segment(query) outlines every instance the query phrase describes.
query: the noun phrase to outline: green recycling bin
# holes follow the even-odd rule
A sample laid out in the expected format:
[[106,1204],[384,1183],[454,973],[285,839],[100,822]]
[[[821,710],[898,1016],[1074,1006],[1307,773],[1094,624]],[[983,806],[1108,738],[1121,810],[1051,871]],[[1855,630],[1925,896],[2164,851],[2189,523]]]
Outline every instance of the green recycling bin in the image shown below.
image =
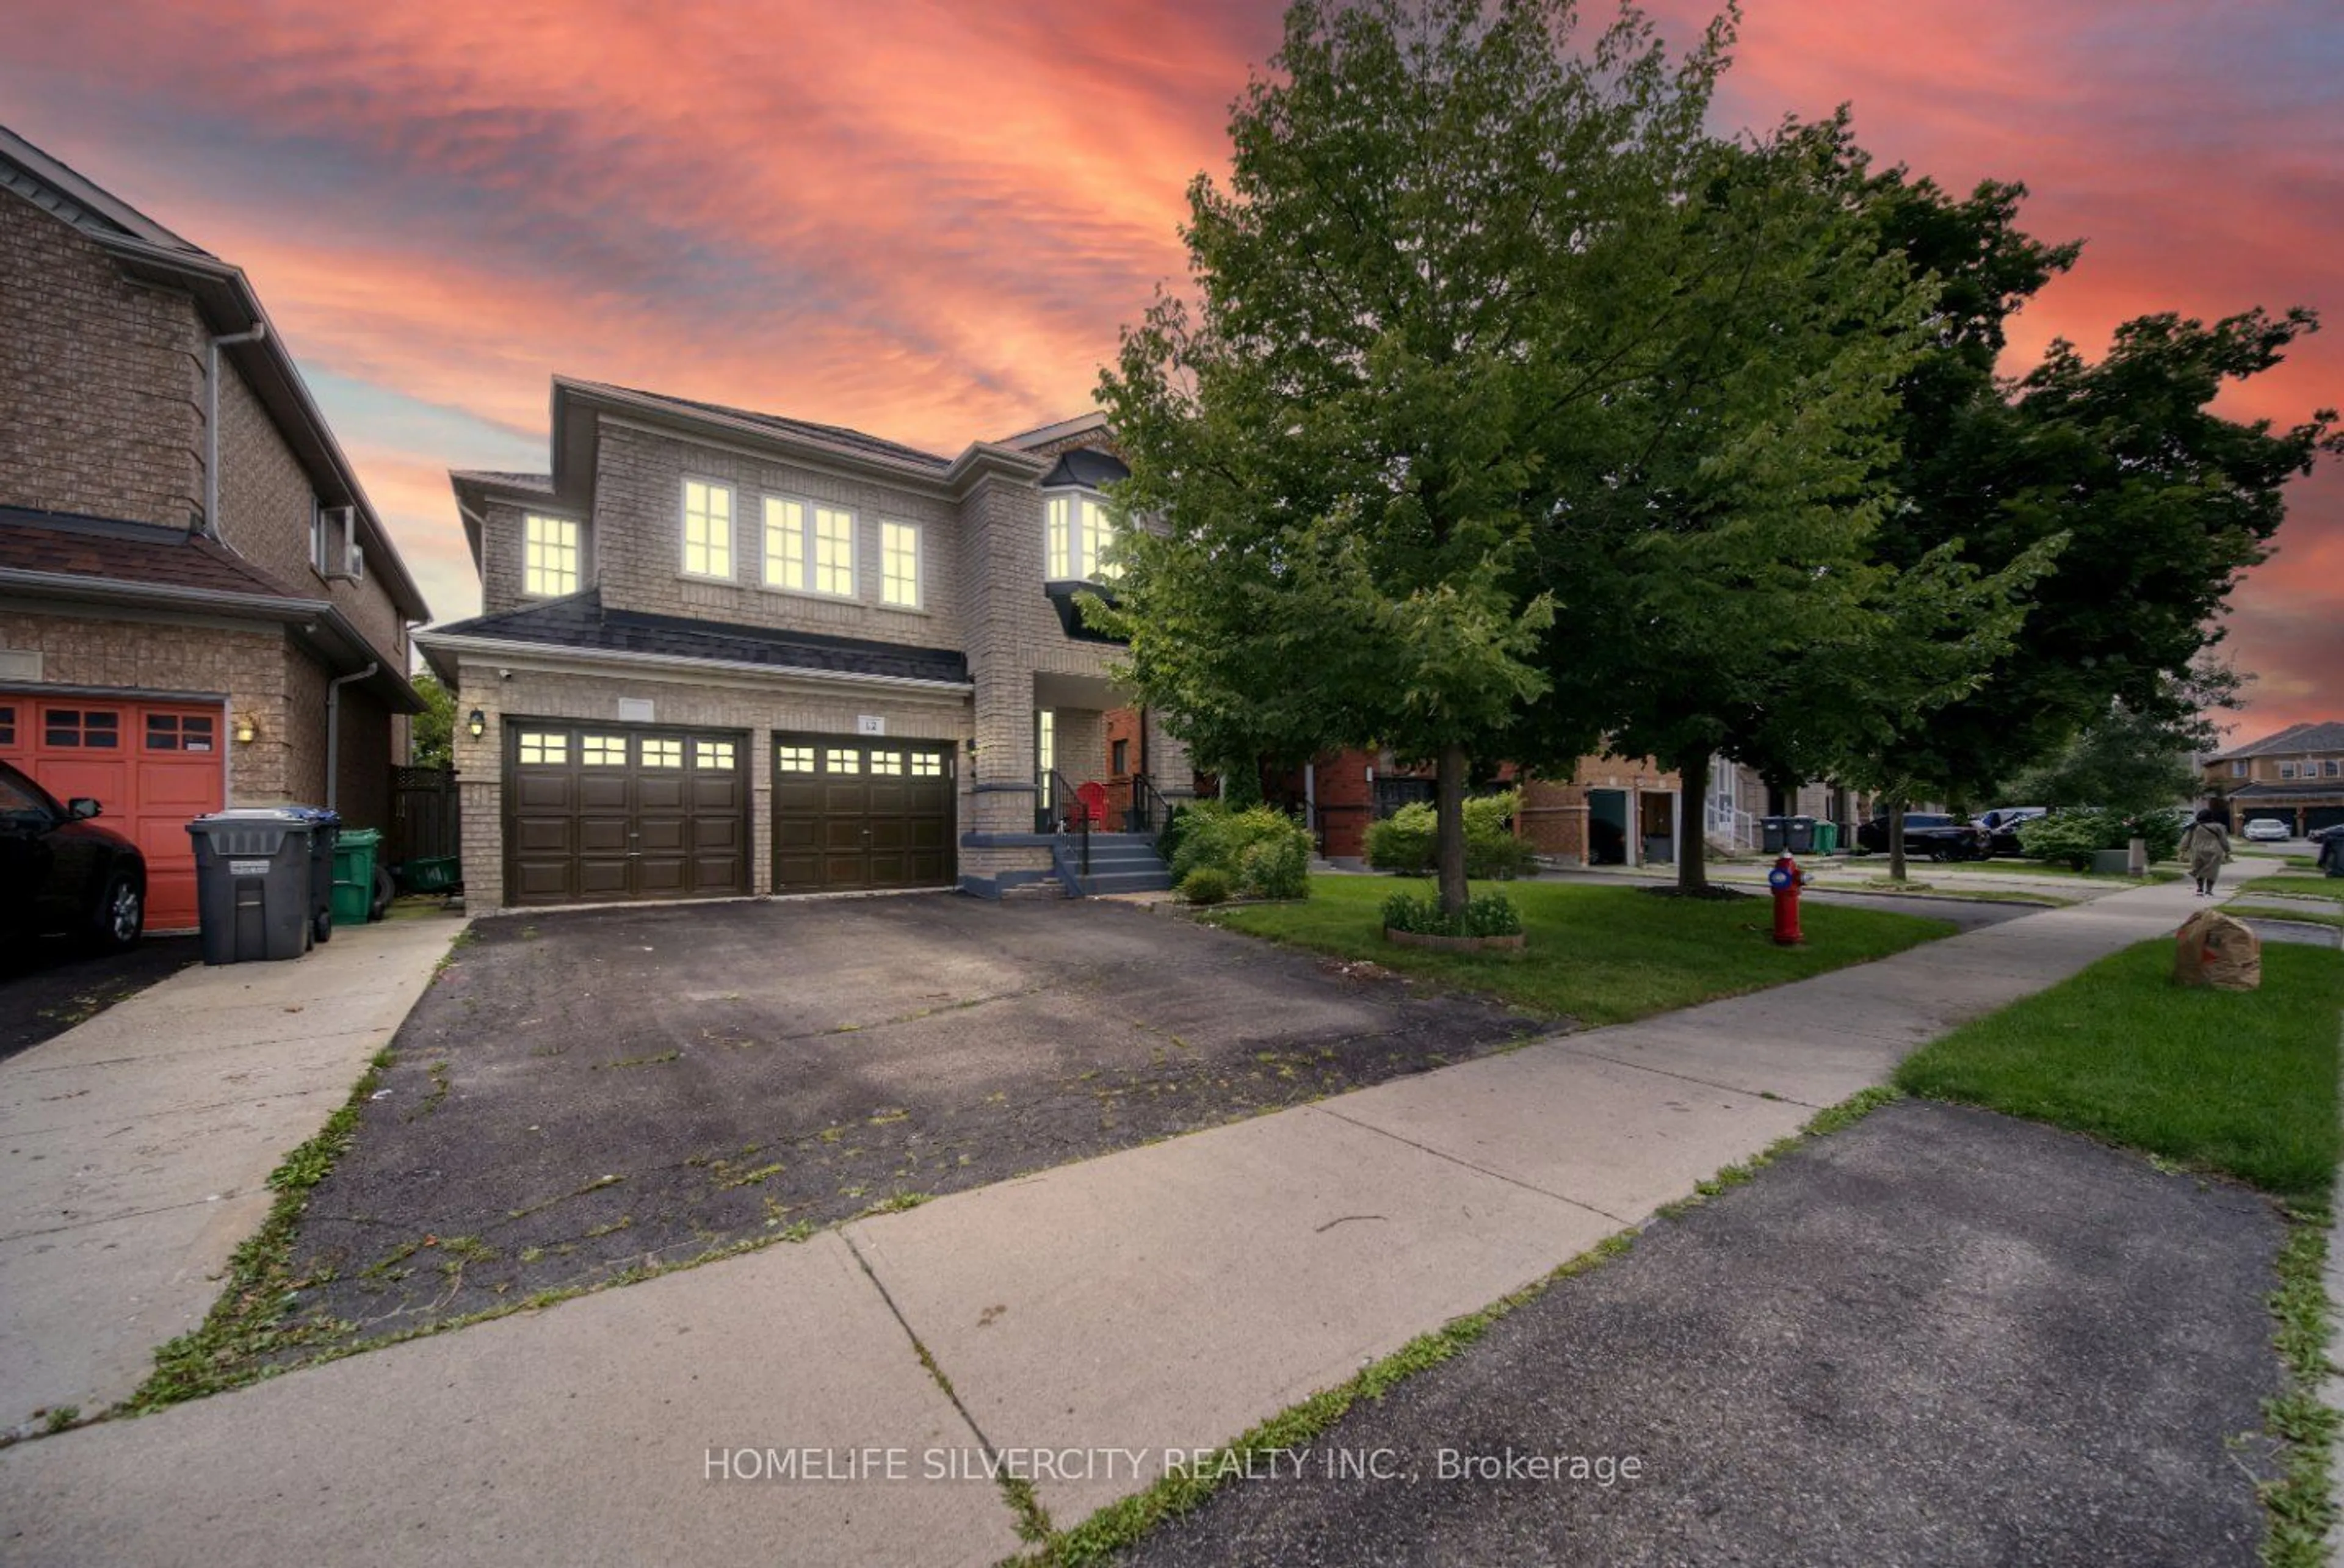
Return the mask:
[[1840,828],[1838,823],[1827,821],[1817,821],[1814,830],[1814,852],[1821,854],[1834,854],[1838,847]]
[[332,916],[335,926],[358,926],[368,921],[374,888],[375,862],[381,835],[379,830],[342,828],[334,845],[333,863]]

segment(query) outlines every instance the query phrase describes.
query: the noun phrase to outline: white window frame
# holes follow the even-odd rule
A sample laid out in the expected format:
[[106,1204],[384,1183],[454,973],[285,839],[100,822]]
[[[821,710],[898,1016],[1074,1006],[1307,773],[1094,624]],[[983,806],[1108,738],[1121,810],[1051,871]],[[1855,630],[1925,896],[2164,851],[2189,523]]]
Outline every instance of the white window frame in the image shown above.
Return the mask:
[[[729,482],[702,476],[686,474],[679,485],[678,574],[698,581],[736,582],[739,551],[739,499],[736,488]],[[689,561],[691,516],[690,491],[693,485],[701,485],[712,493],[721,491],[726,496],[726,570],[721,572],[692,570]],[[713,544],[712,530],[709,543]]]
[[1095,490],[1069,487],[1044,491],[1044,573],[1046,581],[1111,582],[1121,576],[1121,565],[1102,559],[1118,538],[1106,498]]
[[2234,761],[2231,764],[2231,777],[2236,778],[2245,778],[2249,776],[2250,765],[2247,761]]
[[[523,598],[541,599],[563,597],[581,591],[585,582],[585,531],[581,520],[555,513],[530,511],[523,513],[521,537],[521,575]],[[530,588],[530,529],[531,523],[551,523],[568,529],[571,534],[568,547],[572,557],[570,588],[557,591]]]
[[[854,602],[862,598],[860,565],[861,518],[854,509],[783,492],[761,492],[758,513],[759,585],[771,592],[792,593],[835,601]],[[825,513],[846,519],[846,587],[843,592],[818,586],[823,569],[820,560],[819,519]],[[772,549],[775,536],[793,533],[797,541],[799,574],[793,580],[783,574],[786,557]],[[795,527],[777,527],[770,521],[771,508],[796,508]]]
[[[879,572],[879,602],[884,607],[896,610],[918,611],[924,608],[924,530],[919,523],[883,517],[878,522]],[[910,542],[911,572],[911,596],[907,601],[894,597],[894,577],[890,569],[891,530],[908,535]]]

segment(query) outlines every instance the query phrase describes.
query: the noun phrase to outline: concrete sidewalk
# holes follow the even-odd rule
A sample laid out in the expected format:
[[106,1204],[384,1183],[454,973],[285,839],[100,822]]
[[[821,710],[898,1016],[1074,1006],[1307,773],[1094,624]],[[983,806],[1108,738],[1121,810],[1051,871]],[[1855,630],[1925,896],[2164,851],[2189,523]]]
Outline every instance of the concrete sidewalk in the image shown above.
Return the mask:
[[[1571,1036],[1242,1123],[998,1184],[847,1227],[842,1233],[332,1364],[136,1421],[107,1423],[0,1452],[0,1553],[24,1563],[207,1561],[260,1544],[271,1557],[398,1563],[484,1553],[520,1562],[681,1559],[803,1539],[824,1562],[994,1562],[1013,1545],[1011,1513],[988,1486],[963,1482],[732,1482],[705,1473],[710,1449],[974,1444],[995,1453],[1089,1450],[1036,1490],[1061,1526],[1152,1480],[1167,1449],[1214,1446],[1423,1332],[1520,1287],[1884,1076],[1914,1046],[2177,925],[2199,901],[2172,885],[2127,892],[1964,935],[1857,968],[1622,1027]],[[951,1387],[924,1381],[913,1336]],[[1138,1465],[1100,1460],[1104,1449],[1144,1451]]]
[[37,1410],[72,1406],[91,1414],[129,1395],[152,1370],[154,1349],[200,1322],[217,1295],[217,1277],[235,1248],[258,1228],[273,1199],[264,1181],[286,1153],[315,1134],[400,1023],[463,922],[432,916],[349,929],[297,962],[188,968],[45,1043],[0,1064],[0,1430],[27,1421]]

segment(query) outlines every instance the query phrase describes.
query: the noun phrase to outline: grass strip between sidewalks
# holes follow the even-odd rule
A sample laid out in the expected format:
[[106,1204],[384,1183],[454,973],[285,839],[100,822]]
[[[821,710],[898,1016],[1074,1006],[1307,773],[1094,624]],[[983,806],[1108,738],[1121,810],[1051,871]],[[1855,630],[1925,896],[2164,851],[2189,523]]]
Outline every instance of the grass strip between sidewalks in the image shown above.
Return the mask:
[[2279,1477],[2258,1486],[2268,1522],[2263,1556],[2275,1568],[2319,1568],[2327,1562],[2326,1535],[2337,1518],[2332,1470],[2339,1417],[2321,1399],[2333,1320],[2323,1281],[2339,1150],[2339,1026],[2344,1026],[2344,952],[2288,945],[2266,946],[2262,987],[2245,993],[2177,988],[2171,982],[2172,943],[2158,938],[2110,956],[2049,990],[1965,1026],[1906,1059],[1895,1078],[1901,1088],[2070,1128],[2189,1168],[2236,1178],[2276,1199],[2289,1229],[2277,1263],[2278,1285],[2268,1302],[2287,1388],[2265,1406],[2266,1431],[2278,1445]]

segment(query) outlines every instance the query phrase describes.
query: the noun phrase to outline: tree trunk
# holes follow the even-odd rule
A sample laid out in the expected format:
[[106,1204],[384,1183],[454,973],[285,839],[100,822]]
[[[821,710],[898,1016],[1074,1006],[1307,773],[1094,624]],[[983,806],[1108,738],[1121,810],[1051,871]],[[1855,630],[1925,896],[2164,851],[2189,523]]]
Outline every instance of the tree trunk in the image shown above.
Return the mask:
[[1453,744],[1443,747],[1438,756],[1436,808],[1437,814],[1436,860],[1440,906],[1444,913],[1460,914],[1469,901],[1463,807],[1468,760],[1464,746]]
[[1682,763],[1679,769],[1681,784],[1677,889],[1682,895],[1697,896],[1706,893],[1705,799],[1710,780],[1711,756],[1703,751]]
[[1907,880],[1908,873],[1905,845],[1904,826],[1905,804],[1900,800],[1890,803],[1888,838],[1890,862],[1889,875],[1892,880],[1901,883]]

